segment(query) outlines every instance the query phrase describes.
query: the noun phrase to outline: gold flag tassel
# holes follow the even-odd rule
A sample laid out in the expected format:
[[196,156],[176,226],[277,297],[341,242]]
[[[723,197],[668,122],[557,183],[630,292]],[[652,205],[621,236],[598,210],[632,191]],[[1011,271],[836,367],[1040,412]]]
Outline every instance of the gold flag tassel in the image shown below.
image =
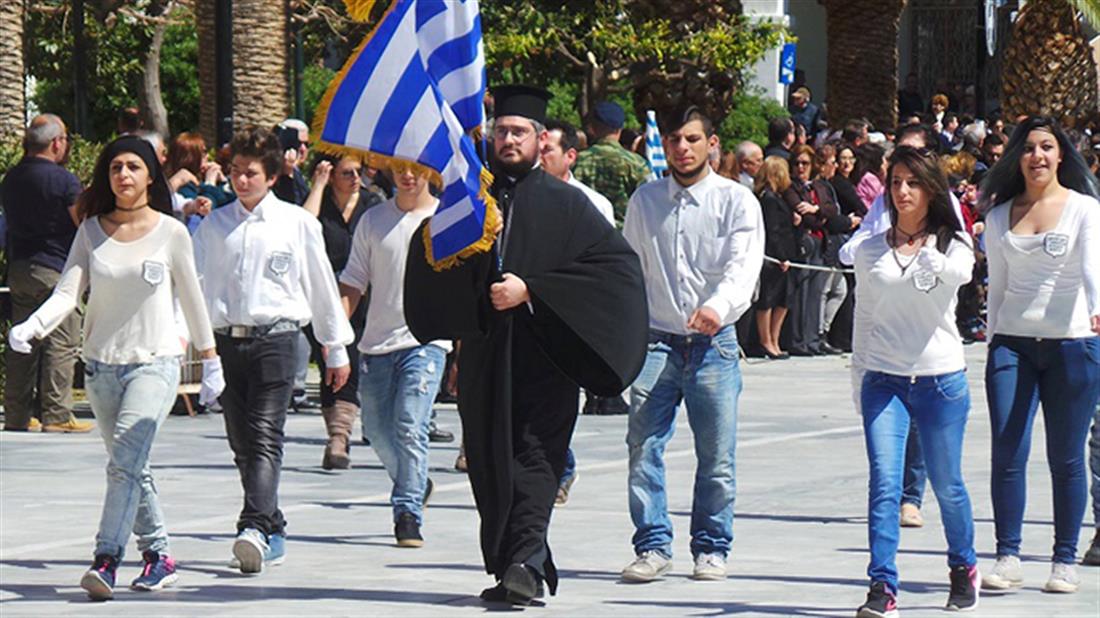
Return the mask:
[[485,204],[485,213],[482,238],[454,255],[437,261],[433,253],[431,227],[431,219],[428,225],[424,227],[423,236],[426,259],[435,271],[441,271],[457,266],[461,260],[475,254],[487,252],[491,249],[496,239],[496,228],[500,224],[499,213],[495,200],[490,193],[493,180],[493,176],[487,169],[483,168],[480,173],[480,186],[477,198]]
[[374,6],[377,0],[344,0],[347,12],[350,18],[356,21],[363,22],[368,20],[370,13]]

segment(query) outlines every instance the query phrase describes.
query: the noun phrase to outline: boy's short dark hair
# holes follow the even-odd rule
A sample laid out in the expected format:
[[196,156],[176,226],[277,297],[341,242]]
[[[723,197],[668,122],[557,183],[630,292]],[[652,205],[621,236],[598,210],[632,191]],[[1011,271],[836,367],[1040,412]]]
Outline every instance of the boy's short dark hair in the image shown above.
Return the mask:
[[794,125],[790,118],[786,117],[777,117],[769,120],[767,129],[769,142],[773,144],[782,144],[787,137],[794,132]]
[[231,157],[242,156],[259,159],[267,177],[273,177],[278,175],[282,169],[284,156],[279,139],[272,131],[255,125],[247,125],[234,134],[229,146]]
[[681,106],[658,114],[658,126],[662,135],[666,135],[678,130],[688,123],[697,120],[702,123],[704,132],[708,138],[715,134],[715,127],[711,118],[700,108],[694,105]]

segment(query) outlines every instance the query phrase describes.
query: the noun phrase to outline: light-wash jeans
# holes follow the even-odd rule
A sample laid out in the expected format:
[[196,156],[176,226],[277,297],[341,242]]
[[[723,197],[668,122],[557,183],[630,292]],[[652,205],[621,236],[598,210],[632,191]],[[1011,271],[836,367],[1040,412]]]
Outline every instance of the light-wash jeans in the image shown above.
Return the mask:
[[428,479],[429,428],[432,406],[440,384],[445,364],[446,352],[440,347],[430,344],[379,355],[362,355],[360,359],[360,395],[362,424],[364,432],[393,482],[391,501],[395,523],[402,513],[412,513],[422,523],[423,501]]
[[110,364],[89,360],[85,363],[85,389],[108,453],[106,495],[96,540],[95,555],[106,554],[122,559],[131,531],[137,536],[139,549],[168,553],[169,543],[162,512],[149,464],[149,453],[158,430],[170,411],[176,397],[180,378],[180,357],[159,357],[150,363]]
[[895,594],[898,589],[898,572],[895,560],[900,536],[899,519],[907,438],[912,423],[918,426],[929,479],[939,504],[944,531],[948,544],[948,563],[950,567],[975,565],[976,561],[972,509],[961,471],[962,445],[971,402],[965,371],[914,378],[868,370],[861,389],[861,405],[869,469],[868,532],[871,557],[867,572],[871,580],[885,582]]
[[712,338],[700,335],[685,336],[651,332],[647,355],[642,371],[631,388],[627,443],[629,450],[629,508],[635,528],[633,543],[636,554],[653,550],[672,557],[673,528],[668,512],[663,455],[668,441],[673,437],[677,408],[682,400],[686,405],[688,420],[693,433],[697,461],[691,521],[691,550],[693,557],[703,553],[728,554],[733,539],[732,526],[735,492],[735,453],[738,399],[742,386],[736,330],[727,325]]

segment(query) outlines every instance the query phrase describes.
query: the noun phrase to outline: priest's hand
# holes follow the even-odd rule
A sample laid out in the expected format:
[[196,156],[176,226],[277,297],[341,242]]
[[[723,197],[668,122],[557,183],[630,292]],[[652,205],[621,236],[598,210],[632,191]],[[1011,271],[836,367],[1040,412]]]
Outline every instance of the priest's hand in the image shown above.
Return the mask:
[[722,325],[719,316],[713,309],[704,306],[697,309],[691,316],[687,324],[687,328],[698,332],[707,336],[713,336],[719,331]]
[[490,285],[490,296],[494,309],[501,311],[506,311],[530,301],[530,295],[526,284],[523,280],[511,273],[504,273],[503,281]]

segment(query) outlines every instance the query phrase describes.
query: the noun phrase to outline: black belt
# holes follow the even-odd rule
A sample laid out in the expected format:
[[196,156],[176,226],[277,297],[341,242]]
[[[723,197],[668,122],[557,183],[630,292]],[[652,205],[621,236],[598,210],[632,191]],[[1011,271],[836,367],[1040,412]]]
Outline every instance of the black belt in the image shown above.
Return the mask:
[[279,320],[271,324],[263,325],[234,325],[216,328],[213,329],[215,333],[235,339],[244,339],[257,338],[280,333],[296,331],[300,328],[299,322],[292,320]]

